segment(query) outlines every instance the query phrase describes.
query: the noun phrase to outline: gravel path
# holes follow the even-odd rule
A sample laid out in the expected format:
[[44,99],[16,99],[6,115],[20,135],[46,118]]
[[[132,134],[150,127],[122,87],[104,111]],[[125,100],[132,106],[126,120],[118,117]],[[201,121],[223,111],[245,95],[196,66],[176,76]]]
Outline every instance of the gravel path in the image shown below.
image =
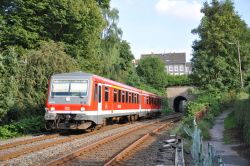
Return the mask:
[[[230,111],[224,111],[220,116],[216,117],[215,122],[214,120],[214,125],[212,129],[210,129],[211,136],[211,140],[209,141],[213,146],[217,152],[222,158],[225,166],[245,166],[249,165],[247,160],[246,160],[238,155],[238,153],[234,150],[231,148],[236,145],[230,145],[224,144],[223,139],[224,123],[224,119],[232,112]],[[204,147],[208,146],[206,141],[204,144],[205,145]]]

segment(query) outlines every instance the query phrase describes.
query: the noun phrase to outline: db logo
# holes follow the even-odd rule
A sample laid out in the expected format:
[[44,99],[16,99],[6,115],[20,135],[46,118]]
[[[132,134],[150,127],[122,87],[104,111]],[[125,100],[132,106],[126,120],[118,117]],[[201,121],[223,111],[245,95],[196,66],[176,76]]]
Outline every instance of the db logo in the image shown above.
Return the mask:
[[65,107],[65,110],[70,110],[70,107]]

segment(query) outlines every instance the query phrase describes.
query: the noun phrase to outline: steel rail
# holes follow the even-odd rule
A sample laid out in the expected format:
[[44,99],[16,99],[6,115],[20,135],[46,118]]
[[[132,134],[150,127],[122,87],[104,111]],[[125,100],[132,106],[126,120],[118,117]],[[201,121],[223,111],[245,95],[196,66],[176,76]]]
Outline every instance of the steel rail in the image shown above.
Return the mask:
[[[24,148],[23,149],[12,153],[6,154],[2,156],[0,156],[0,161],[3,161],[10,160],[10,159],[18,157],[22,155],[34,152],[50,147],[67,142],[73,141],[73,140],[86,137],[92,135],[109,130],[113,128],[115,128],[118,126],[113,127],[111,126],[110,128],[106,128],[102,130],[92,132],[79,135],[70,136],[66,138],[61,138],[63,139],[52,141],[53,142],[43,143],[32,147]],[[120,125],[119,127],[123,126],[124,125]],[[128,124],[123,124],[126,125]]]
[[60,165],[71,160],[72,160],[77,157],[83,154],[85,151],[96,148],[101,145],[107,143],[123,136],[129,133],[137,130],[141,128],[146,127],[155,123],[156,122],[151,122],[151,123],[144,125],[137,126],[130,129],[116,134],[111,136],[106,137],[94,143],[82,148],[78,150],[68,154],[64,156],[50,162],[44,165],[49,166],[51,166]]
[[40,141],[53,138],[60,136],[60,135],[58,132],[57,134],[45,135],[40,137],[28,139],[26,140],[18,141],[11,143],[4,144],[0,146],[0,150],[3,150],[11,148],[22,145],[31,143]]
[[170,125],[173,121],[170,122],[166,124],[164,124],[150,132],[141,137],[137,140],[124,149],[115,156],[105,163],[104,166],[107,166],[116,165],[117,162],[121,161],[126,157],[127,157],[130,152],[132,151],[138,146],[150,137],[155,134],[162,129]]
[[[97,148],[100,146],[110,142],[119,138],[130,133],[145,127],[152,126],[150,125],[155,124],[165,120],[168,120],[174,118],[180,117],[180,115],[174,114],[176,115],[172,115],[169,117],[165,118],[161,120],[157,120],[157,121],[146,124],[143,124],[139,126],[134,127],[125,131],[121,132],[111,136],[106,137],[94,143],[87,146],[83,147],[80,149],[65,155],[46,164],[44,165],[49,166],[61,165],[80,156],[86,152],[90,150],[92,150]],[[165,125],[164,123],[164,126],[161,126],[160,129],[164,127]]]

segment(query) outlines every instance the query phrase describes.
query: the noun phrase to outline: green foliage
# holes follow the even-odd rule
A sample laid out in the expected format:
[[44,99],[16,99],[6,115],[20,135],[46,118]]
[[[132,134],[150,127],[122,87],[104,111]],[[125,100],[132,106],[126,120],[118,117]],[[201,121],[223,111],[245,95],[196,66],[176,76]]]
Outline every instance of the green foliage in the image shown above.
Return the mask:
[[235,112],[231,112],[224,121],[224,128],[227,129],[233,129],[237,127],[236,119],[235,116]]
[[[210,137],[209,129],[213,126],[213,122],[216,115],[217,116],[221,111],[221,104],[227,103],[233,99],[231,98],[236,98],[234,97],[225,99],[223,95],[229,96],[233,96],[231,91],[229,92],[220,92],[215,89],[216,90],[209,91],[193,90],[192,93],[193,97],[194,95],[194,99],[193,99],[187,103],[187,116],[184,118],[182,126],[187,126],[190,128],[194,127],[193,126],[193,120],[196,113],[203,110],[208,109],[208,111],[203,118],[203,119],[197,122],[198,126],[202,131],[202,135],[204,139],[209,139]],[[186,133],[183,131],[183,127],[180,127],[179,131],[182,135],[182,136],[186,137]]]
[[246,92],[242,92],[238,94],[237,99],[235,103],[234,109],[235,113],[235,115],[234,113],[236,119],[237,125],[243,132],[243,134],[244,142],[248,145],[250,145],[250,102],[248,98],[249,97],[247,93]]
[[203,120],[198,123],[198,127],[201,129],[202,133],[201,133],[203,138],[205,139],[203,140],[209,140],[211,137],[209,130],[212,126],[212,123],[211,123],[207,121]]
[[40,47],[35,50],[31,50],[25,51],[16,47],[11,47],[0,55],[1,59],[0,61],[2,73],[0,80],[2,88],[0,97],[2,100],[0,103],[0,117],[1,123],[6,123],[24,118],[28,116],[43,114],[43,111],[40,110],[44,108],[44,106],[47,89],[48,80],[52,74],[57,73],[75,71],[79,69],[77,64],[75,60],[65,53],[64,48],[62,43],[46,42],[41,42]]
[[144,83],[148,84],[157,89],[164,88],[166,84],[166,80],[167,74],[166,74],[164,66],[165,66],[163,61],[158,57],[145,57],[139,61],[139,63],[136,69],[137,74],[141,77],[141,79]]
[[14,123],[12,123],[8,125],[0,126],[0,139],[5,139],[14,137],[21,136],[25,134],[37,133],[39,131],[43,129],[44,129],[44,123],[43,116],[37,116],[35,117],[30,117]]
[[189,101],[187,104],[187,105],[186,109],[187,107],[187,112],[188,116],[194,117],[196,115],[194,114],[200,111],[205,109],[206,105],[206,103],[202,103]]
[[235,115],[235,111],[232,112],[225,118],[224,123],[224,127],[225,131],[223,133],[223,140],[225,144],[231,144],[232,142],[232,136],[230,132],[230,129],[237,129],[238,131],[237,127],[237,123]]
[[188,115],[190,116],[194,116],[196,112],[198,112],[207,108],[209,113],[210,113],[214,116],[218,115],[220,112],[221,97],[223,96],[222,94],[217,92],[218,91],[199,91],[194,94],[195,98],[194,101],[190,101],[187,103],[187,107]]
[[24,48],[36,48],[41,40],[52,40],[56,42],[64,42],[67,47],[67,51],[71,56],[78,57],[78,56],[90,59],[93,54],[98,42],[99,37],[104,25],[103,19],[100,11],[95,1],[93,0],[45,0],[47,1],[33,0],[28,1],[22,0],[4,0],[0,2],[0,12],[3,17],[3,30],[0,31],[0,47],[2,47],[18,45]]
[[[198,28],[194,29],[192,33],[199,35],[199,40],[194,41],[193,46],[194,51],[192,60],[193,64],[193,72],[191,76],[193,82],[198,86],[202,88],[208,89],[212,89],[216,88],[221,90],[225,90],[232,89],[240,87],[240,83],[239,66],[237,55],[237,49],[236,45],[230,45],[229,42],[233,42],[240,41],[241,45],[240,49],[242,58],[242,64],[243,72],[249,71],[249,54],[250,50],[245,47],[245,46],[249,45],[249,31],[246,24],[240,17],[234,9],[233,4],[231,0],[221,1],[216,0],[212,0],[210,5],[205,1],[204,6],[201,11],[204,15]],[[246,77],[244,73],[244,78]]]
[[171,86],[191,86],[192,84],[191,80],[190,79],[187,75],[182,75],[178,76],[177,74],[177,76],[171,75],[167,75],[167,78],[166,76],[167,82],[166,87]]

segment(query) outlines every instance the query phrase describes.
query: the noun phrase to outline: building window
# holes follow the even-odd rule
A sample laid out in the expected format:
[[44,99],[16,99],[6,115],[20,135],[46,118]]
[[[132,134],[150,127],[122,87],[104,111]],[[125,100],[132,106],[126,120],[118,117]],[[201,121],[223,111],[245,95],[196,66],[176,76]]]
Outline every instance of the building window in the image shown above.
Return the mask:
[[184,71],[184,65],[180,65],[180,71]]
[[173,66],[171,65],[169,65],[169,71],[173,71]]
[[174,68],[175,71],[178,71],[178,65],[175,65]]

